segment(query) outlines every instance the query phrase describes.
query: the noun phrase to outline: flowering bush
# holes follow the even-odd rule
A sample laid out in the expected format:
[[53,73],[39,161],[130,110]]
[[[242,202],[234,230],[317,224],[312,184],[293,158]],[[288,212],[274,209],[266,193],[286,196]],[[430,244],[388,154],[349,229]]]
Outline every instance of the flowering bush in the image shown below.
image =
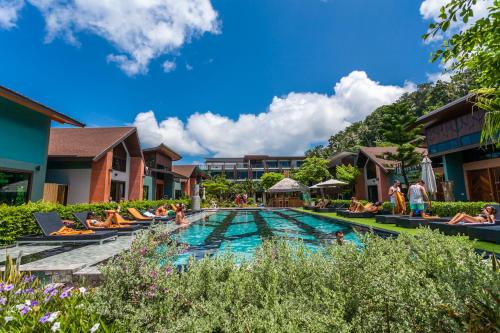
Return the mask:
[[87,295],[87,289],[83,287],[72,287],[59,283],[54,283],[43,286],[34,275],[17,273],[15,266],[8,264],[5,272],[0,282],[0,332],[106,332],[110,330],[101,319],[97,311],[89,312],[89,299]]
[[177,251],[176,245],[162,246],[167,240],[157,234],[145,234],[133,244],[131,251],[120,256],[103,267],[104,283],[92,297],[93,308],[102,309],[102,316],[109,322],[114,322],[120,330],[144,332],[251,332],[255,331],[280,332],[376,332],[496,331],[499,321],[500,276],[476,254],[468,242],[427,230],[415,236],[403,234],[396,239],[382,239],[373,235],[363,236],[364,247],[360,249],[351,244],[327,247],[323,252],[313,253],[300,244],[296,246],[286,242],[265,242],[252,261],[236,265],[230,254],[189,262],[188,269],[177,270],[172,261]]

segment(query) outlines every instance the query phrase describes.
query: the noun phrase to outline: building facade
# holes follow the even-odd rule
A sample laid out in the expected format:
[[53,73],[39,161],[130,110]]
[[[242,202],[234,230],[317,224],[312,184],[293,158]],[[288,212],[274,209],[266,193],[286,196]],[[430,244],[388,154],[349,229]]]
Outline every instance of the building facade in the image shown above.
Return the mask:
[[53,128],[50,132],[50,136],[46,182],[64,188],[66,193],[61,203],[66,204],[131,200],[142,200],[144,193],[144,162],[136,127],[110,127],[108,128]]
[[195,187],[197,184],[201,184],[202,180],[206,178],[206,174],[196,165],[173,165],[173,171],[178,177],[179,182],[176,188],[176,198],[183,196],[191,197],[195,192]]
[[157,200],[165,198],[169,198],[176,199],[175,184],[180,182],[179,178],[184,178],[183,176],[175,173],[172,169],[172,163],[181,159],[182,157],[164,144],[160,144],[159,146],[153,148],[143,149],[143,153],[146,167],[146,175],[151,178],[151,181],[145,181],[144,193],[148,193],[148,199]]
[[[371,202],[382,201],[390,201],[388,190],[395,180],[400,180],[404,188],[405,186],[401,173],[397,171],[398,162],[388,159],[388,154],[394,154],[398,151],[396,147],[361,147],[356,158],[356,165],[361,173],[356,181],[355,194],[357,198],[367,200]],[[418,173],[420,166],[418,165],[413,168],[407,169],[407,174],[410,176],[416,172]],[[415,148],[423,156],[426,150],[421,148]]]
[[0,85],[0,203],[13,205],[42,199],[47,166],[47,156],[51,121],[56,121],[62,124],[69,124],[74,126],[83,127],[83,124],[71,118]]
[[301,166],[305,158],[304,156],[278,156],[256,155],[245,155],[244,157],[236,158],[207,158],[204,165],[199,167],[210,177],[224,177],[228,180],[237,181],[244,181],[248,179],[258,181],[263,174],[267,172],[272,172],[281,173],[288,175],[292,170]]
[[481,133],[484,122],[484,111],[474,107],[474,95],[467,95],[425,115],[416,120],[418,125],[423,125],[429,154],[434,163],[441,164],[444,172],[444,181],[450,184],[451,199],[459,201],[493,201],[500,202],[500,151],[495,148],[495,144],[491,142],[481,145],[480,141]]

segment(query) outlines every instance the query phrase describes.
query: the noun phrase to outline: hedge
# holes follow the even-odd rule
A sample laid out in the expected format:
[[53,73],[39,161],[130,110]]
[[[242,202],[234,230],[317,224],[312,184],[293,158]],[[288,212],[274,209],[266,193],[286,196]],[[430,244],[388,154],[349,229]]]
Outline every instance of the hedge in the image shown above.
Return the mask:
[[[476,215],[480,213],[481,209],[488,205],[498,205],[497,203],[485,202],[443,202],[431,202],[431,208],[430,213],[442,217],[449,217],[453,216],[458,213],[466,213],[472,215]],[[330,200],[330,205],[340,204],[344,204],[344,206],[348,207],[351,201],[347,200]],[[392,209],[390,202],[383,202],[383,210],[387,211],[391,211]],[[407,210],[409,213],[409,203],[407,203]],[[361,200],[362,204],[366,201]]]
[[54,211],[58,212],[62,219],[71,220],[75,220],[73,213],[84,211],[91,211],[98,215],[104,216],[104,210],[111,209],[116,209],[119,205],[125,214],[128,207],[132,207],[142,211],[150,209],[158,206],[164,204],[168,205],[181,202],[189,206],[189,200],[160,200],[156,201],[126,201],[119,203],[109,203],[105,202],[101,203],[66,205],[56,204],[44,202],[32,202],[18,206],[0,205],[0,245],[7,245],[15,242],[17,238],[26,235],[42,234],[33,216],[34,212],[47,212]]

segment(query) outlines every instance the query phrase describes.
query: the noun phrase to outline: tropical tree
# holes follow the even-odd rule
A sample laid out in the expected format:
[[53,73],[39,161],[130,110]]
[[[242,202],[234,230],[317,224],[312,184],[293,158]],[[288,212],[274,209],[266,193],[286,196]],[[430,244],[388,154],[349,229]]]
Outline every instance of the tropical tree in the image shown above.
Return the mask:
[[331,176],[328,167],[328,160],[323,158],[315,157],[310,157],[305,159],[301,167],[292,173],[292,178],[298,181],[303,184],[310,186],[321,181],[325,180]]
[[206,193],[213,196],[219,197],[221,201],[223,197],[230,189],[230,183],[223,177],[215,177],[215,178],[207,180],[205,180],[202,184],[205,189]]
[[349,192],[354,193],[354,188],[357,179],[360,174],[360,173],[359,169],[355,166],[349,164],[347,165],[340,165],[336,166],[336,178],[345,182],[349,184]]
[[416,118],[407,103],[399,102],[384,107],[383,121],[379,131],[384,140],[397,146],[397,152],[393,153],[387,152],[383,158],[399,162],[401,171],[405,184],[409,185],[408,177],[406,169],[419,163],[421,159],[421,155],[416,150],[416,145],[422,142],[421,127],[411,125],[415,122]]
[[[488,9],[488,15],[476,21],[468,27],[455,34],[450,38],[444,40],[442,45],[432,56],[432,60],[450,64],[450,70],[460,71],[467,70],[475,73],[477,86],[472,90],[476,95],[476,105],[486,111],[485,120],[481,138],[482,143],[495,142],[500,145],[498,138],[500,127],[500,0],[494,0],[492,5]],[[479,1],[475,0],[451,0],[441,8],[438,21],[430,25],[427,33],[423,37],[426,41],[440,34],[447,33],[457,20],[467,24],[474,15],[473,6]]]
[[283,174],[279,173],[271,172],[267,172],[262,175],[260,179],[261,181],[260,183],[264,190],[267,190],[274,185],[280,181],[284,178]]

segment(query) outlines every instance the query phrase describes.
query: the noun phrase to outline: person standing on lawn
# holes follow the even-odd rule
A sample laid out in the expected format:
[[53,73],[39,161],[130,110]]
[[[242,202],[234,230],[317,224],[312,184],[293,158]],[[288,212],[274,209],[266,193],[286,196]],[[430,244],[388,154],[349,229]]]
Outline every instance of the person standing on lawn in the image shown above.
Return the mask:
[[418,182],[410,186],[408,192],[409,199],[410,205],[410,218],[414,216],[414,214],[420,215],[424,218],[431,218],[431,216],[426,215],[425,210],[425,201],[430,205],[430,200],[426,191],[425,186],[424,188],[425,183],[423,180],[419,180]]
[[392,208],[392,214],[394,215],[396,211],[397,201],[396,203],[397,197],[397,193],[401,193],[400,182],[399,180],[396,180],[393,185],[389,188],[388,195],[390,196],[390,200]]

